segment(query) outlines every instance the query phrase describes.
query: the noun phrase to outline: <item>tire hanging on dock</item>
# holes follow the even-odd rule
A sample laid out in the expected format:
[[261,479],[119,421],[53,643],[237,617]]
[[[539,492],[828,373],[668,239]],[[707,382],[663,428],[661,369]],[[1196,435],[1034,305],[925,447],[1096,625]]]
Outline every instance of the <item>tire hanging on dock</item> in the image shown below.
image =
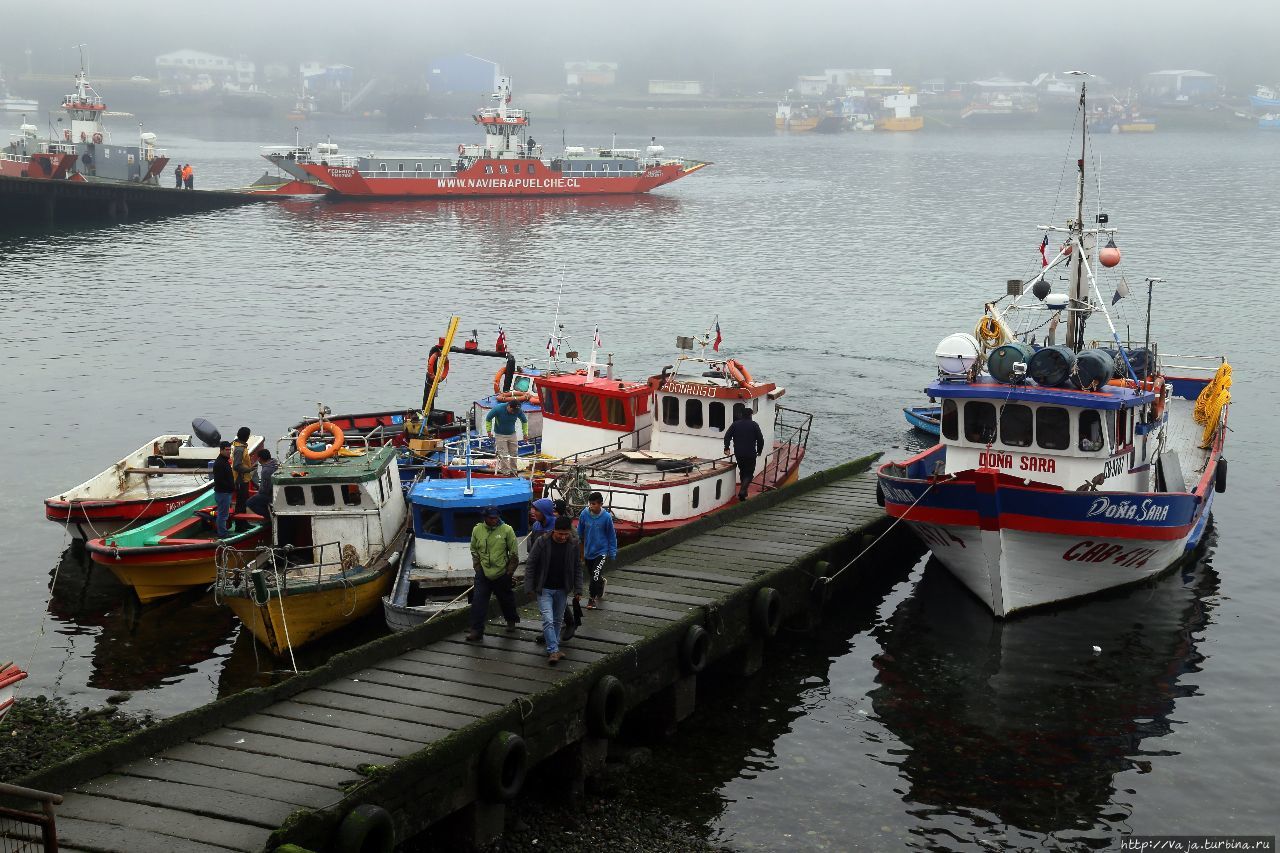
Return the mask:
[[363,804],[356,807],[345,816],[337,831],[333,849],[338,853],[392,853],[395,846],[395,832],[392,817],[386,809],[372,804]]
[[701,625],[694,625],[689,628],[680,645],[680,660],[683,667],[689,674],[697,674],[706,668],[709,661],[710,635]]
[[501,731],[491,740],[480,757],[479,778],[482,791],[490,800],[501,802],[514,798],[521,790],[528,768],[528,748],[523,738],[513,732]]
[[780,627],[782,618],[782,599],[776,588],[764,587],[758,590],[752,604],[751,613],[752,626],[765,637],[770,638],[776,636]]
[[619,734],[626,711],[626,699],[625,688],[621,680],[612,675],[606,675],[595,684],[589,695],[585,709],[585,722],[590,733],[598,737],[615,738]]

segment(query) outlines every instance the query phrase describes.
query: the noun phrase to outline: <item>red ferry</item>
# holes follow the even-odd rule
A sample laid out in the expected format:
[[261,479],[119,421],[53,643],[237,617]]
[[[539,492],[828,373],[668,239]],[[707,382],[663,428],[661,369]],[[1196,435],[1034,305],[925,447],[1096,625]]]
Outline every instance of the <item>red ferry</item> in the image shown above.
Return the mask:
[[569,145],[560,156],[544,160],[541,147],[528,133],[530,117],[526,110],[511,108],[510,79],[503,76],[493,97],[497,105],[480,109],[473,118],[484,130],[484,142],[478,145],[458,145],[456,155],[388,156],[340,156],[335,145],[265,149],[262,156],[294,177],[307,194],[321,186],[331,195],[386,198],[624,194],[642,194],[698,171],[710,163],[669,157],[655,139],[644,149],[589,149]]

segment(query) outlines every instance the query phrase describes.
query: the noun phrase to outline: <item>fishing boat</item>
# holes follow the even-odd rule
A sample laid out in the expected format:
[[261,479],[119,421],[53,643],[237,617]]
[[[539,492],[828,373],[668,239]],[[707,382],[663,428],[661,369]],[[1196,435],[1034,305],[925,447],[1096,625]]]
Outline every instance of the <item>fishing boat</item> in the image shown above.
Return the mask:
[[1258,118],[1258,127],[1261,129],[1280,129],[1280,114],[1276,114],[1268,113]]
[[[77,538],[84,539],[107,536],[132,525],[165,516],[192,501],[210,489],[209,465],[218,456],[219,431],[204,419],[198,419],[192,424],[193,433],[159,435],[84,483],[45,500],[45,518],[64,527]],[[247,444],[252,453],[262,446],[262,436],[251,436]]]
[[28,677],[27,673],[20,669],[12,662],[0,665],[0,721],[2,721],[12,707],[15,701],[15,695],[18,683]]
[[[1136,345],[1121,341],[1100,281],[1120,260],[1108,214],[1098,213],[1092,228],[1084,222],[1085,166],[1087,159],[1086,87],[1082,85],[1077,116],[1081,129],[1075,205],[1066,226],[1040,226],[1046,234],[1062,234],[1066,242],[1027,287],[1013,279],[1000,299],[989,303],[974,334],[952,334],[937,347],[939,377],[925,392],[941,402],[940,443],[909,459],[887,463],[878,470],[878,492],[889,515],[906,521],[939,561],[999,618],[1147,580],[1173,567],[1197,549],[1210,523],[1215,493],[1226,490],[1227,463],[1222,457],[1230,398],[1231,370],[1223,356],[1171,356],[1150,338],[1151,306],[1157,278],[1149,278],[1145,338]],[[1048,275],[1063,266],[1069,271],[1069,293],[1055,293]],[[1090,340],[1085,325],[1097,317],[1102,340]],[[1128,294],[1128,284],[1119,277],[1111,306]],[[1059,319],[1066,321],[1066,343],[1056,344]]]
[[918,106],[918,95],[907,90],[884,96],[881,103],[884,114],[875,120],[875,129],[896,132],[920,131],[924,125],[924,116],[914,113]]
[[940,423],[941,407],[933,405],[926,406],[904,407],[903,412],[907,421],[913,428],[938,437],[940,431]]
[[57,178],[155,184],[169,162],[164,152],[156,147],[156,134],[141,131],[136,138],[122,144],[115,141],[103,122],[107,105],[90,84],[84,62],[76,76],[74,91],[64,97],[61,108],[66,114],[61,139],[40,140],[35,126],[24,122],[7,147],[0,149],[0,175],[8,177]]
[[1249,99],[1252,107],[1271,110],[1280,107],[1280,92],[1275,87],[1269,86],[1259,85],[1255,87],[1255,94],[1251,95]]
[[277,146],[263,151],[264,158],[291,174],[304,173],[307,178],[329,188],[336,197],[431,198],[619,194],[632,195],[645,193],[699,171],[710,163],[670,157],[654,138],[642,153],[639,149],[566,147],[559,156],[544,158],[543,149],[527,134],[531,119],[529,112],[511,107],[510,78],[500,77],[491,105],[478,110],[473,118],[484,134],[481,144],[459,144],[456,152],[399,156],[343,155],[327,150],[304,151],[296,146],[292,151]]
[[348,447],[341,429],[322,419],[299,431],[292,431],[281,440],[280,466],[272,478],[272,538],[269,546],[259,549],[224,549],[218,563],[214,590],[220,602],[227,604],[258,641],[277,656],[292,655],[292,651],[370,614],[390,589],[397,565],[412,539],[393,445]]
[[543,454],[561,459],[547,471],[547,496],[565,499],[572,508],[582,508],[590,491],[600,492],[614,517],[618,538],[631,541],[668,530],[718,511],[734,502],[739,491],[738,468],[722,447],[726,428],[749,409],[763,432],[765,451],[757,462],[757,472],[748,487],[748,496],[780,488],[795,480],[806,451],[812,416],[777,404],[786,391],[771,381],[756,380],[741,361],[706,349],[713,345],[709,335],[677,338],[678,356],[659,374],[641,382],[620,381],[612,376],[612,365],[589,364],[582,372],[544,375],[537,380],[544,411]]
[[430,479],[415,483],[409,494],[413,539],[401,559],[392,592],[382,600],[387,625],[394,631],[409,630],[439,613],[468,607],[467,597],[474,575],[470,546],[472,532],[487,507],[496,507],[504,521],[512,527],[520,543],[520,561],[522,567],[528,552],[527,541],[530,530],[530,507],[534,492],[530,480],[523,478]]
[[267,534],[261,516],[231,513],[229,524],[243,528],[222,539],[218,539],[215,521],[215,496],[210,484],[196,497],[157,519],[105,537],[87,540],[86,549],[93,561],[106,567],[124,584],[132,588],[140,601],[144,604],[198,587],[205,587],[214,581],[216,559],[223,549],[250,548],[264,541]]

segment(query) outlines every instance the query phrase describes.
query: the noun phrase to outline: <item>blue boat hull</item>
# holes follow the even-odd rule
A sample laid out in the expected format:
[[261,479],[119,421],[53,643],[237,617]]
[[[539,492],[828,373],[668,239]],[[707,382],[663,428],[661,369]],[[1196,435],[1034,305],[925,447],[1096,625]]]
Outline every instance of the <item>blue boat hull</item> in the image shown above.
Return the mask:
[[919,406],[917,407],[906,407],[902,410],[907,421],[914,428],[937,437],[940,433],[940,423],[941,408],[937,406]]

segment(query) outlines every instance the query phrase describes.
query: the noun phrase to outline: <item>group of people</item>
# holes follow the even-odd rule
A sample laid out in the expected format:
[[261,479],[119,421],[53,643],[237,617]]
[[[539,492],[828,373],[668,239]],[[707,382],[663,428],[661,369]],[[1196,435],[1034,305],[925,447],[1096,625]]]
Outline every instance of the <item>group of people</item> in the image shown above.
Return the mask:
[[[254,452],[247,446],[252,431],[247,427],[241,427],[234,442],[220,441],[219,454],[213,465],[216,534],[219,539],[227,538],[230,534],[229,524],[233,501],[235,516],[251,513],[269,520],[273,493],[270,480],[280,466],[267,448],[261,448]],[[236,528],[243,529],[246,521],[238,519]]]
[[[612,516],[604,507],[603,495],[593,491],[578,517],[576,533],[566,503],[545,498],[534,502],[529,552],[523,587],[538,602],[542,626],[541,642],[545,643],[548,663],[555,666],[564,656],[559,643],[571,635],[574,620],[565,614],[571,601],[578,604],[583,592],[584,573],[590,571],[588,610],[597,607],[605,592],[605,570],[617,554],[617,538]],[[486,508],[483,521],[474,527],[470,544],[475,575],[471,601],[471,628],[465,639],[474,643],[483,639],[490,596],[496,596],[509,631],[519,624],[512,579],[519,564],[519,544],[513,527],[502,519],[497,507]]]
[[180,166],[176,166],[174,172],[175,184],[175,188],[181,189],[184,188],[190,190],[194,188],[194,171],[190,164],[185,164]]

